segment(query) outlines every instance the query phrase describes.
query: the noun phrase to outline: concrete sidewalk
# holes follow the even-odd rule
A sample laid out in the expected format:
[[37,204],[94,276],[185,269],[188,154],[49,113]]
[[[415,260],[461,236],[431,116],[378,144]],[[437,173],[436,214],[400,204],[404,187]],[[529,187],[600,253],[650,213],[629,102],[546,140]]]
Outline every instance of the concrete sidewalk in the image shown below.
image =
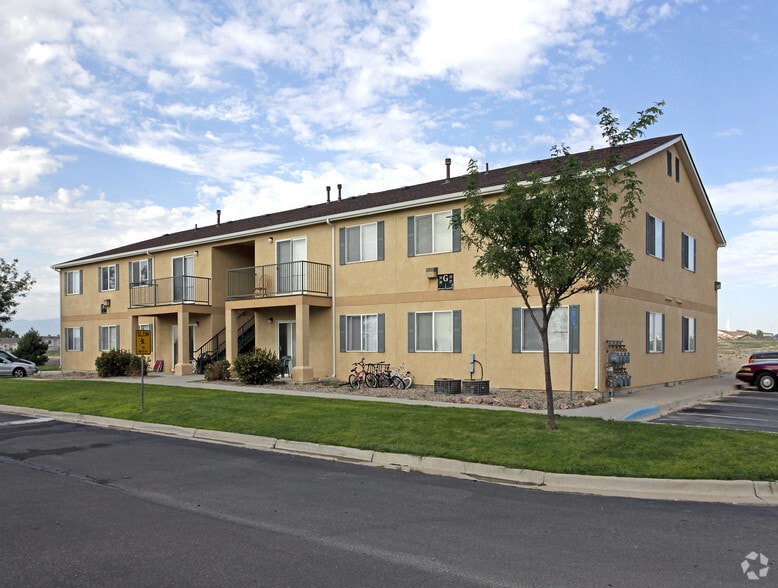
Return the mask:
[[[168,436],[365,465],[530,488],[547,491],[591,494],[606,496],[687,501],[698,501],[767,506],[778,506],[778,482],[700,480],[674,480],[593,476],[550,473],[440,458],[389,453],[207,430],[10,406],[0,406],[0,411],[36,418],[50,418],[67,422]],[[735,381],[733,377],[716,377],[678,384],[642,389],[629,394],[618,395],[609,402],[584,408],[559,411],[560,416],[582,416],[618,420],[647,420],[680,408],[736,392]],[[182,377],[160,376],[144,380],[149,385],[173,385],[211,388],[247,392],[246,387],[204,382],[201,376]],[[370,401],[500,410],[520,410],[476,405],[361,397]],[[294,391],[294,395],[303,396],[334,397],[313,392]],[[254,389],[259,393],[289,394],[289,392],[269,389]],[[126,383],[127,378],[115,379]]]

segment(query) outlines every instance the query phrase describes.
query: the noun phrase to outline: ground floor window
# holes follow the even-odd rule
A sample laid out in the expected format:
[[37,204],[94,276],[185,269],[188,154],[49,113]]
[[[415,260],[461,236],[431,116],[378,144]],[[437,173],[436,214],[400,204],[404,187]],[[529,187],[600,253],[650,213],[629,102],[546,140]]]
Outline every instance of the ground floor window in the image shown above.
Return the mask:
[[689,317],[682,317],[682,352],[696,352],[696,319]]
[[378,352],[384,352],[384,314],[365,314],[363,315],[341,315],[340,322],[341,351]]
[[[556,353],[579,353],[579,330],[578,323],[579,305],[570,305],[557,307],[551,315],[548,328],[549,351]],[[542,325],[542,308],[513,308],[512,313],[512,349],[513,353],[528,352],[542,352],[542,344],[541,335],[533,317]]]
[[117,349],[119,348],[119,325],[113,325],[111,326],[103,326],[99,327],[99,351],[107,351]]
[[69,327],[65,329],[65,351],[83,351],[82,334],[83,336],[83,327]]
[[665,350],[665,317],[663,313],[646,312],[646,351],[649,353],[663,353]]
[[408,352],[452,352],[457,353],[461,352],[461,311],[456,310],[439,311],[408,313]]

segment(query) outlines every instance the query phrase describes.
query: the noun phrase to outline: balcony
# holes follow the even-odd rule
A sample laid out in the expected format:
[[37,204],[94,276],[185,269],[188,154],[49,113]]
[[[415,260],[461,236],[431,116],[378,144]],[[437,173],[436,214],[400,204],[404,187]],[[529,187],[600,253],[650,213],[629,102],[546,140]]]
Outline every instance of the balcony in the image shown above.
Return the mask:
[[330,266],[322,263],[303,261],[295,261],[286,263],[232,269],[227,271],[227,300],[234,300],[271,297],[298,294],[329,296]]
[[152,307],[179,304],[191,304],[210,305],[210,278],[193,276],[177,276],[166,278],[155,279],[145,283],[134,283],[130,285],[130,308]]

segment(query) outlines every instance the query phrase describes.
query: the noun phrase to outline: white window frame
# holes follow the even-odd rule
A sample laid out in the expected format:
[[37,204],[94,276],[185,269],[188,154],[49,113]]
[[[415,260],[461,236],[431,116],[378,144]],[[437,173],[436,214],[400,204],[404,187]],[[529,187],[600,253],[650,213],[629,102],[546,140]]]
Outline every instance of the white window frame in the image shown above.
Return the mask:
[[83,293],[83,281],[82,276],[83,270],[76,270],[74,271],[66,271],[65,276],[65,295],[79,295]]
[[664,353],[665,349],[665,322],[663,313],[646,312],[646,349],[648,353]]
[[696,239],[686,233],[682,233],[682,268],[694,272],[696,271]]
[[[446,311],[437,311],[415,312],[415,352],[454,352],[454,311],[448,310]],[[421,324],[428,315],[430,317],[429,326]],[[423,348],[419,343],[423,336],[425,343]],[[426,327],[423,333],[421,326]]]
[[65,351],[83,351],[83,327],[65,327]]
[[[345,263],[356,263],[368,261],[376,261],[378,258],[378,222],[373,222],[345,227]],[[351,247],[358,248],[358,255],[354,255]]]
[[[129,274],[128,278],[132,287],[141,286],[146,286],[150,285],[153,279],[153,264],[151,258],[144,258],[146,259],[137,260],[129,262]],[[143,278],[144,270],[146,275]]]
[[[379,323],[378,314],[366,314],[362,315],[346,315],[346,352],[377,352],[379,347]],[[355,335],[357,328],[359,331],[359,335]]]
[[100,326],[98,331],[99,351],[108,351],[120,348],[119,325],[111,325],[107,326]]
[[[549,352],[554,353],[570,353],[570,306],[560,306],[551,314],[548,334],[549,338]],[[521,353],[529,353],[542,352],[542,343],[539,331],[532,318],[529,314],[530,310],[538,318],[538,322],[542,322],[542,308],[536,307],[530,309],[522,307],[521,344]],[[533,334],[531,338],[526,337],[529,333]]]
[[100,292],[118,290],[119,284],[119,267],[117,263],[112,265],[98,267],[98,288]]
[[[453,252],[453,229],[451,225],[451,219],[453,215],[453,210],[448,210],[428,214],[415,216],[414,223],[414,237],[415,255],[422,255]],[[419,250],[424,236],[428,236],[430,241],[430,250]],[[421,229],[426,227],[419,226],[429,218],[429,224],[428,235],[425,235]]]
[[687,353],[691,353],[696,352],[696,318],[683,316],[682,319],[682,352]]
[[665,231],[665,222],[647,212],[646,217],[646,250],[647,254],[662,260],[664,260],[665,254],[665,249],[664,245],[665,241],[664,235]]

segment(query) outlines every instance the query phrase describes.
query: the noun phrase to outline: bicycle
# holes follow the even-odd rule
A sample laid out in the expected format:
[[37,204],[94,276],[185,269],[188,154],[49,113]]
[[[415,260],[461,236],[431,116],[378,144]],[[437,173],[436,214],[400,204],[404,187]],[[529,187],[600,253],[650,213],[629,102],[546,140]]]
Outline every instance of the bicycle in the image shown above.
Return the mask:
[[395,386],[399,389],[406,389],[411,387],[413,383],[412,375],[410,370],[405,370],[403,374],[404,367],[404,363],[401,363],[395,370],[392,374],[392,381]]
[[378,364],[373,364],[374,371],[370,371],[368,372],[374,375],[374,379],[366,383],[373,388],[385,386],[392,386],[402,390],[405,387],[402,378],[397,374],[392,372],[389,364],[380,363]]
[[354,366],[351,370],[348,380],[349,385],[352,389],[356,390],[360,389],[362,383],[364,382],[367,387],[375,387],[375,382],[376,378],[374,374],[368,372],[366,368],[365,369],[364,357],[358,362],[354,362]]

